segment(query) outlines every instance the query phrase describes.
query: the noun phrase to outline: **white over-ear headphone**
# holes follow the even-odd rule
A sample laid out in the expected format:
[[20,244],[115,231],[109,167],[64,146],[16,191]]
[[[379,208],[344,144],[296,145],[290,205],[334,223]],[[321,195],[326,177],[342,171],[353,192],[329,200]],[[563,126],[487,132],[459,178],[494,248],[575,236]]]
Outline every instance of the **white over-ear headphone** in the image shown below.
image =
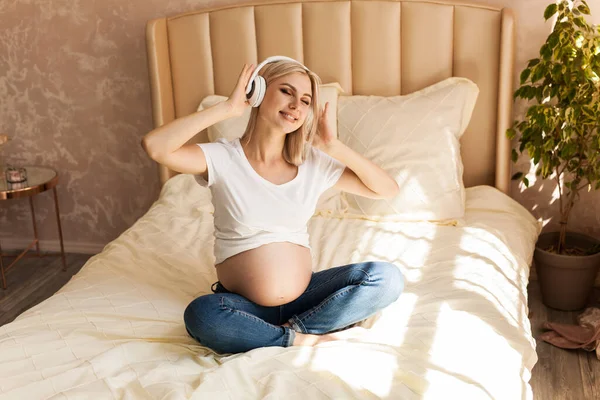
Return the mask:
[[271,56],[266,59],[257,66],[249,80],[246,89],[246,96],[250,105],[253,107],[258,107],[261,103],[264,97],[266,90],[266,82],[264,78],[258,74],[263,66],[269,63],[285,60],[297,63],[302,66],[305,70],[309,71],[309,69],[297,60],[284,56]]

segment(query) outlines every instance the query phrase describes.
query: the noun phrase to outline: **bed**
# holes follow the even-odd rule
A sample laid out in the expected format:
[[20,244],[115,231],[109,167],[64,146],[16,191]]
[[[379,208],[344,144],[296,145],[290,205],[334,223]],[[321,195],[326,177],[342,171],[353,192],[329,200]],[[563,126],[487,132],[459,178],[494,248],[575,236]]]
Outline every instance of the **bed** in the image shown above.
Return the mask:
[[[510,10],[460,2],[462,1],[295,1],[213,2],[194,12],[149,21],[146,32],[154,124],[158,126],[195,111],[202,99],[210,95],[228,95],[244,62],[255,62],[277,53],[297,58],[320,75],[324,82],[337,82],[343,90],[341,103],[353,96],[406,96],[451,77],[464,77],[475,83],[480,91],[470,121],[460,139],[464,213],[457,223],[370,218],[345,212],[317,212],[308,223],[315,271],[374,258],[395,263],[406,276],[406,289],[396,302],[361,324],[370,330],[366,338],[320,344],[316,347],[264,348],[237,355],[217,354],[188,337],[183,321],[183,311],[192,298],[208,293],[215,280],[213,211],[210,191],[189,174],[178,174],[159,165],[160,196],[143,217],[91,259],[59,292],[0,328],[0,399],[90,398],[231,399],[279,398],[292,399],[443,399],[533,399],[529,379],[537,358],[528,317],[527,290],[529,267],[540,226],[527,210],[510,198],[510,144],[503,135],[511,120],[514,41],[514,19]],[[209,132],[201,132],[193,141],[209,141]]]

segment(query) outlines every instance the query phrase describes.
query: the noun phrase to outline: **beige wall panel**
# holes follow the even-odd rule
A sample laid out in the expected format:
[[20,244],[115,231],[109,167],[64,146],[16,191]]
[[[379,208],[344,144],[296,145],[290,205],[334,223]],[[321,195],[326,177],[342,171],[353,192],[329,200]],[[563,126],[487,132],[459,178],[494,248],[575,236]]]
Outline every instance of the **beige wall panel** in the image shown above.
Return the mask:
[[152,83],[151,88],[152,106],[154,127],[160,126],[174,119],[174,105],[172,83],[172,73],[170,63],[169,47],[167,33],[167,25],[165,19],[157,19],[147,24],[147,34],[149,38],[147,43],[149,78]]
[[385,96],[399,95],[401,91],[401,82],[400,3],[392,2],[355,2],[352,6],[351,22],[352,26],[352,66],[353,94],[358,95],[367,94]]
[[464,156],[465,172],[464,180],[466,186],[471,186],[476,182],[483,182],[493,186],[495,181],[494,170],[495,160],[496,138],[488,134],[495,131],[497,126],[497,103],[499,63],[500,26],[500,12],[493,12],[470,7],[455,7],[455,24],[454,75],[469,78],[478,85],[480,92],[470,124],[461,141],[463,154],[469,154],[468,158]]
[[308,68],[314,70],[321,78],[324,83],[339,82],[346,94],[350,94],[352,90],[351,71],[351,53],[350,2],[330,2],[328,3],[304,3],[302,8],[303,18],[303,36],[304,60]]
[[210,33],[213,62],[215,94],[229,96],[234,87],[245,62],[257,64],[254,7],[242,7],[210,12]]
[[256,34],[258,61],[259,62],[270,56],[277,55],[282,55],[294,58],[303,63],[302,19],[302,6],[299,2],[295,4],[291,4],[260,6],[255,7]]
[[401,9],[401,42],[402,94],[407,94],[421,89],[444,79],[452,76],[453,38],[453,20],[452,16],[454,7],[446,5],[427,3],[419,3],[403,2]]
[[[173,80],[173,96],[175,104],[175,117],[185,116],[196,110],[200,100],[206,95],[214,92],[213,79],[213,72],[211,60],[211,48],[209,38],[209,22],[207,14],[197,14],[168,20],[167,24],[171,65]],[[186,38],[193,38],[193,40],[186,40]]]

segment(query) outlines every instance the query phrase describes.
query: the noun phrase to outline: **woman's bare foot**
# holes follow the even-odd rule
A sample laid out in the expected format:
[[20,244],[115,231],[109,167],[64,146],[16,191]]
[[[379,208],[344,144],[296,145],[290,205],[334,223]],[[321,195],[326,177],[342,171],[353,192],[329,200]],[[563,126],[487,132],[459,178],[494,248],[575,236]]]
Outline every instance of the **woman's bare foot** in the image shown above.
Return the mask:
[[[332,341],[353,339],[363,337],[368,331],[367,329],[360,327],[354,327],[339,331],[320,335],[310,334],[305,334],[296,332],[295,338],[292,346],[314,346],[321,343]],[[282,326],[291,327],[287,323]]]

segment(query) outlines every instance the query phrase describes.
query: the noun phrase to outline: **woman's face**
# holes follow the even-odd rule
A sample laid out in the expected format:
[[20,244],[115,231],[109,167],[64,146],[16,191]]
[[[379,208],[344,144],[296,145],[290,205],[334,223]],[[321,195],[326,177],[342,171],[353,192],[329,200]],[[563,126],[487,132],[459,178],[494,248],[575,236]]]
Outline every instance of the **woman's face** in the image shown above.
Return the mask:
[[267,87],[264,99],[260,106],[258,117],[266,121],[269,125],[277,127],[283,130],[286,134],[294,131],[301,127],[305,120],[308,113],[311,108],[312,98],[311,82],[308,76],[302,73],[291,73],[272,81]]

